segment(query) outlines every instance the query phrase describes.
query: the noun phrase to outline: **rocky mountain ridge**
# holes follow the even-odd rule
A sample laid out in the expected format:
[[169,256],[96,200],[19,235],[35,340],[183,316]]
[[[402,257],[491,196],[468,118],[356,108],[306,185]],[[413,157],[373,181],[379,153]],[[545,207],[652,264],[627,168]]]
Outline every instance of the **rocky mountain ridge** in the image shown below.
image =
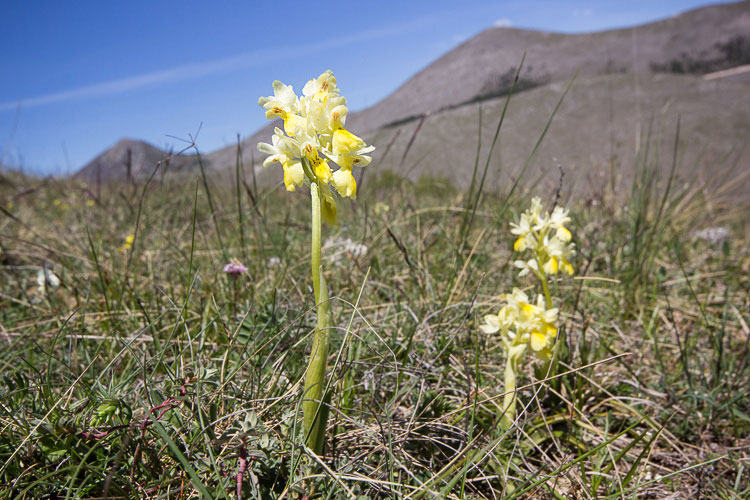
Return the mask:
[[[587,34],[562,34],[510,28],[491,28],[483,31],[442,56],[416,74],[391,94],[370,108],[349,114],[347,127],[370,140],[377,140],[376,162],[392,140],[395,147],[409,136],[419,120],[440,115],[444,121],[467,114],[458,112],[507,94],[519,64],[525,59],[516,88],[517,98],[536,89],[560,89],[577,73],[577,85],[587,86],[595,76],[598,89],[606,79],[613,95],[603,97],[612,101],[629,101],[635,106],[657,104],[639,96],[646,88],[638,86],[639,80],[650,81],[658,74],[688,75],[674,87],[692,98],[704,94],[694,92],[701,80],[697,75],[750,63],[750,1],[697,8],[668,19],[633,27]],[[127,164],[133,176],[147,175],[157,160],[168,155],[148,145],[119,143],[83,168],[78,175],[90,179],[94,173],[103,180],[114,180],[127,175]],[[258,165],[263,157],[255,150],[257,142],[269,140],[275,123],[270,122],[240,143],[244,167]],[[204,155],[205,166],[219,172],[235,168],[238,147],[234,145]],[[419,142],[430,144],[435,158],[461,157],[467,153],[455,150],[457,141],[436,141],[427,134],[432,128],[427,127],[420,134],[415,145],[419,150]],[[516,146],[504,142],[502,154],[507,158],[521,157],[520,141]],[[175,157],[171,162],[185,171],[195,164],[195,157]],[[567,166],[580,160],[561,149],[556,160]],[[708,122],[726,120],[721,114],[730,109],[709,108]],[[443,173],[425,166],[410,170],[413,176]],[[616,126],[618,122],[610,118],[608,123],[592,124],[594,130]],[[259,169],[257,174],[276,179],[280,173]],[[585,138],[572,138],[577,144],[576,150],[586,147]],[[538,131],[529,129],[520,135],[538,136]],[[467,131],[467,137],[457,142],[476,142]],[[605,119],[594,108],[588,114]],[[463,176],[459,173],[451,176],[460,183]],[[619,131],[615,136],[629,135],[629,131]],[[648,109],[644,108],[642,118],[648,118]],[[742,110],[749,105],[736,103]],[[680,95],[675,95],[672,100],[680,101]],[[445,128],[456,129],[446,122]],[[446,151],[449,143],[454,151]]]

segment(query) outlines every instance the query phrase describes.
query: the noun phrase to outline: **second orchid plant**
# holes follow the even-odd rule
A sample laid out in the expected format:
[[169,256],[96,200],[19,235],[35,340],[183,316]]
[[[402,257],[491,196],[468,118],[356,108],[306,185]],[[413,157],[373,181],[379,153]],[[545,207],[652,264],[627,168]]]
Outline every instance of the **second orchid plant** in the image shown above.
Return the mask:
[[498,313],[485,316],[485,321],[480,327],[483,332],[498,336],[506,356],[504,375],[504,397],[502,409],[501,424],[504,429],[509,429],[515,420],[516,406],[516,383],[522,360],[529,349],[538,359],[551,360],[558,331],[558,308],[554,307],[549,288],[549,277],[562,272],[571,276],[574,271],[570,261],[575,253],[571,232],[564,225],[570,221],[567,210],[557,206],[551,214],[543,212],[540,198],[534,198],[529,209],[522,214],[518,224],[511,223],[511,233],[517,236],[513,251],[524,253],[528,258],[515,260],[515,266],[520,269],[519,276],[531,275],[539,280],[543,292],[534,299],[516,287],[510,294],[501,295],[501,299],[505,304]]

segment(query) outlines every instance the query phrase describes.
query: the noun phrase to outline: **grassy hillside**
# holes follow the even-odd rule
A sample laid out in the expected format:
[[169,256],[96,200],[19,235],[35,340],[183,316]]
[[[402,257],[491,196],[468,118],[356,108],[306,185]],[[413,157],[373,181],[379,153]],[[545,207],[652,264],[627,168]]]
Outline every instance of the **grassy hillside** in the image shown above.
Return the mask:
[[[477,187],[461,192],[443,180],[423,177],[417,184],[373,165],[361,186],[358,202],[340,206],[341,225],[324,229],[324,264],[332,296],[333,324],[329,380],[334,390],[326,455],[316,463],[301,446],[299,410],[302,378],[314,320],[309,273],[309,197],[302,193],[256,190],[248,177],[246,185],[205,181],[138,183],[132,190],[95,193],[72,181],[36,180],[8,174],[0,185],[0,338],[5,346],[0,354],[0,498],[239,498],[279,498],[367,498],[532,499],[575,498],[746,498],[750,492],[747,473],[750,402],[749,343],[750,236],[746,220],[748,206],[654,179],[652,169],[642,171],[627,197],[570,198],[576,276],[553,280],[551,289],[561,316],[554,366],[528,360],[519,375],[519,420],[506,432],[500,426],[504,356],[496,337],[479,331],[484,316],[498,311],[501,295],[516,286],[533,293],[534,282],[518,276],[509,225],[529,203],[527,195],[510,195],[507,185],[487,190],[477,203]],[[249,271],[234,279],[221,270],[233,257],[242,261]],[[37,276],[45,270],[59,277],[59,286],[38,287]],[[556,193],[541,191],[545,208],[552,209]],[[416,143],[403,171],[416,168]],[[469,112],[466,127],[477,124]]]

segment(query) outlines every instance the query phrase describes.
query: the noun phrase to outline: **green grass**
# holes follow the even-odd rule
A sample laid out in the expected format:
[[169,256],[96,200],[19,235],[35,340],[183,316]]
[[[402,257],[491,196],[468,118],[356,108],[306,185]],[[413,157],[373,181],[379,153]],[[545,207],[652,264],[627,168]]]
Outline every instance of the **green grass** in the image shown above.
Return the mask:
[[[214,183],[211,178],[156,180],[128,188],[104,187],[99,194],[71,180],[35,179],[4,171],[0,180],[0,341],[0,498],[236,498],[239,471],[243,498],[302,498],[314,491],[322,498],[619,498],[747,498],[750,493],[748,450],[750,434],[750,297],[750,257],[745,204],[708,197],[655,178],[646,159],[632,186],[571,201],[572,229],[578,249],[575,278],[552,283],[562,314],[557,370],[549,379],[531,362],[520,378],[519,424],[506,433],[499,428],[504,359],[496,341],[477,330],[483,316],[498,309],[498,295],[532,282],[515,276],[509,222],[527,206],[530,195],[542,195],[549,210],[555,192],[485,192],[477,185],[467,194],[436,178],[414,183],[372,165],[357,202],[340,206],[341,226],[324,230],[326,277],[332,293],[332,343],[328,377],[333,388],[326,454],[316,463],[301,445],[301,384],[315,318],[309,273],[309,199],[303,192],[253,191],[252,182]],[[40,294],[35,276],[46,265],[62,279],[60,288]],[[694,237],[694,229],[726,226],[730,237],[716,244]],[[221,271],[231,257],[247,265],[249,274],[233,280]],[[357,256],[345,239],[369,248]],[[137,235],[131,249],[122,248],[128,234]]]

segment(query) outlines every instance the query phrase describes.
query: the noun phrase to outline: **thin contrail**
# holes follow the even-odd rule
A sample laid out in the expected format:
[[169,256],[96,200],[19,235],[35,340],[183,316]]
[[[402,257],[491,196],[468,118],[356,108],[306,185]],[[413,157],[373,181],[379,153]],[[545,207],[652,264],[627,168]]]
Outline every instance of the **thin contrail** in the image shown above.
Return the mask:
[[200,63],[191,63],[153,72],[85,86],[30,98],[25,98],[0,103],[0,112],[25,107],[33,107],[79,99],[118,94],[149,86],[156,86],[168,83],[179,82],[237,69],[259,66],[268,63],[297,56],[307,55],[354,43],[402,34],[421,25],[430,24],[434,15],[387,27],[364,31],[350,36],[318,43],[299,46],[257,50],[238,55]]

